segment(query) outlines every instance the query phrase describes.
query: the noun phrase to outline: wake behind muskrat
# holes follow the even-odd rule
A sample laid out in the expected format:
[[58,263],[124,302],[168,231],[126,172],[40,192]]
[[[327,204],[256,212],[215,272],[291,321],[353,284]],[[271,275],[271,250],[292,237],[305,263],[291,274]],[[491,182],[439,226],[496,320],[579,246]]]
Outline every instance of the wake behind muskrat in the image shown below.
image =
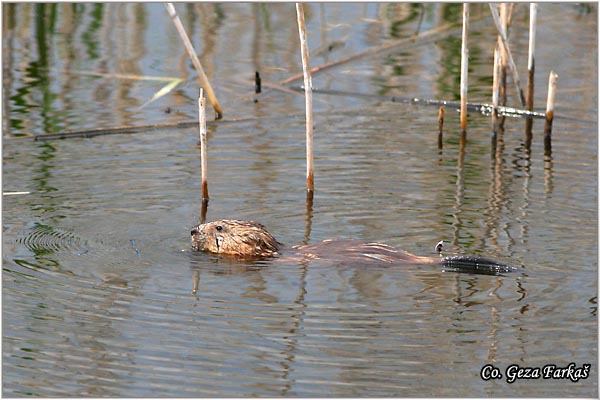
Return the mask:
[[364,242],[354,240],[336,239],[325,240],[316,244],[292,246],[290,251],[283,253],[283,245],[270,234],[262,224],[252,221],[230,220],[225,219],[198,225],[191,230],[191,241],[193,250],[213,253],[245,259],[259,259],[279,256],[290,261],[321,259],[346,263],[369,264],[422,264],[429,265],[440,264],[451,270],[484,273],[512,272],[517,268],[478,256],[460,255],[445,257],[434,257],[418,256],[382,243]]

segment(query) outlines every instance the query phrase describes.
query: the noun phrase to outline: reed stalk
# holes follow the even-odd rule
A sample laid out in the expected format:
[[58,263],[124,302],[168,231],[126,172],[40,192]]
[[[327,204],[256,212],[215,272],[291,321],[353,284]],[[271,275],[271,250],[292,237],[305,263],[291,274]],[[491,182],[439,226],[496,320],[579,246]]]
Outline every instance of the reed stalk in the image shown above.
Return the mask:
[[461,69],[460,92],[461,105],[460,112],[460,123],[462,132],[466,132],[467,124],[467,103],[468,81],[468,56],[469,58],[468,39],[469,13],[469,3],[463,3],[463,23],[462,34],[461,57]]
[[534,83],[535,61],[535,49],[536,29],[537,7],[537,3],[530,3],[530,15],[529,38],[528,61],[528,78],[527,85],[526,108],[529,112],[533,110],[534,92]]
[[497,11],[494,5],[490,3],[490,7],[495,24],[499,33],[499,35],[507,55],[516,90],[522,106],[525,107],[525,100],[523,92],[521,88],[520,81],[517,70],[516,65],[513,58],[508,44],[508,40],[506,35],[506,31],[502,25]]
[[172,19],[187,52],[189,57],[190,57],[199,77],[202,87],[206,89],[207,95],[216,113],[216,119],[221,119],[223,115],[222,109],[216,97],[208,79],[198,58],[190,40],[180,20],[172,3],[165,3],[165,7],[167,11]]
[[[499,51],[499,59],[500,67],[499,65],[498,86],[499,106],[506,106],[507,102],[507,89],[506,91],[508,57],[505,49],[502,43],[502,39],[498,33],[497,40],[497,47]],[[500,3],[497,7],[500,13],[501,25],[508,31],[508,23],[506,3]],[[495,144],[498,129],[503,126],[505,120],[505,116],[498,113],[498,117],[496,119],[496,123],[494,133],[492,139],[495,147]]]
[[[499,33],[497,40],[500,51],[500,67],[499,96],[500,105],[506,106],[507,102],[507,92],[506,88],[508,64],[508,57],[506,49]],[[508,3],[499,3],[498,8],[500,15],[500,22],[505,32],[508,32],[509,22],[509,18]],[[503,125],[504,121],[504,117],[502,117],[501,122]]]
[[[533,111],[534,103],[534,86],[535,64],[535,49],[537,10],[537,3],[530,3],[530,15],[529,38],[528,61],[528,76],[526,92],[526,109],[529,111]],[[532,137],[533,117],[527,117],[525,127],[526,143],[526,148],[530,148]]]
[[554,105],[555,101],[556,87],[558,79],[558,75],[552,70],[549,75],[549,81],[547,102],[546,111],[546,120],[544,133],[546,138],[550,138],[551,136],[553,119],[554,115]]
[[306,168],[306,173],[307,195],[311,197],[314,191],[314,177],[313,154],[313,123],[312,100],[312,80],[310,68],[309,55],[307,40],[306,26],[304,16],[303,3],[296,3],[297,18],[300,42],[304,81],[306,118],[306,155],[307,159]]
[[203,203],[208,202],[209,198],[208,192],[207,173],[207,148],[206,144],[207,132],[206,124],[205,103],[204,91],[200,88],[200,94],[198,99],[199,117],[199,135],[200,139],[201,159],[201,171],[202,193],[202,199]]

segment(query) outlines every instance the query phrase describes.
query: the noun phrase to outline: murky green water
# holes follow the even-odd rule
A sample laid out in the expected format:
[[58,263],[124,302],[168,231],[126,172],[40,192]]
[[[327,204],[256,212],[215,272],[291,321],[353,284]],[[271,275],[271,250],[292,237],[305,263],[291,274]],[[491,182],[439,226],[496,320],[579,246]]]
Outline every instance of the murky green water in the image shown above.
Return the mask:
[[[337,237],[381,241],[425,256],[441,238],[459,252],[483,254],[524,266],[526,273],[501,276],[458,274],[423,266],[360,267],[320,263],[234,263],[189,251],[189,231],[200,215],[200,162],[196,128],[164,128],[141,133],[37,142],[28,136],[72,130],[195,120],[198,86],[191,66],[162,4],[3,5],[3,332],[3,396],[175,397],[236,396],[359,396],[596,397],[597,385],[597,6],[540,4],[536,65],[536,106],[544,107],[548,74],[552,68],[560,77],[551,155],[544,155],[543,122],[535,120],[531,147],[524,146],[524,120],[509,118],[499,147],[492,149],[489,117],[471,113],[465,152],[459,153],[458,114],[447,108],[443,151],[437,148],[437,108],[349,95],[315,95],[316,193],[312,209],[306,210],[304,187],[304,101],[302,95],[267,87],[301,71],[294,6],[286,3],[176,5],[225,110],[225,120],[209,125],[209,219],[232,218],[259,220],[286,245]],[[376,95],[456,100],[458,83],[460,37],[443,35],[436,42],[363,59],[314,75],[316,88]],[[460,20],[461,5],[417,4],[306,4],[313,66],[335,60],[383,43]],[[483,23],[473,22],[469,100],[489,103],[494,33],[489,16]],[[483,381],[479,372],[488,363],[504,372],[510,364],[540,368],[548,364],[564,366],[591,364],[590,377],[579,381],[539,379],[507,383],[505,379]],[[522,3],[515,8],[511,39],[521,76],[525,77],[528,11]],[[144,106],[165,83],[138,79],[142,76],[190,79],[169,94]],[[252,78],[261,71],[265,91],[256,97]],[[472,6],[472,17],[488,10],[484,4]]]

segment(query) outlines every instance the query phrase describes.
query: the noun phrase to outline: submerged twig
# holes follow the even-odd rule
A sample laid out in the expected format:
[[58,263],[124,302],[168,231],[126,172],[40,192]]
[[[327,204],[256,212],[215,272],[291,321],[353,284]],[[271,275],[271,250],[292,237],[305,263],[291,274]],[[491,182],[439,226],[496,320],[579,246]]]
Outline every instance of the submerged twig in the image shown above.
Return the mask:
[[[319,89],[313,88],[313,93],[330,95],[349,96],[372,99],[378,101],[386,101],[396,103],[414,104],[436,106],[441,106],[450,107],[460,111],[460,102],[435,99],[424,99],[395,96],[387,96],[355,92],[351,92],[332,89]],[[501,115],[516,117],[529,116],[537,118],[545,118],[544,113],[509,107],[498,106],[498,114]],[[493,105],[486,103],[467,103],[467,109],[471,111],[476,111],[488,116],[492,114]],[[304,87],[290,87],[298,91],[303,91]],[[595,121],[587,120],[584,122],[595,123]],[[575,120],[582,121],[580,118],[574,118]],[[571,118],[562,115],[561,118]]]
[[313,130],[312,97],[312,80],[309,61],[309,54],[308,50],[306,28],[304,16],[303,3],[296,3],[297,17],[300,41],[303,70],[305,95],[306,119],[306,150],[307,162],[306,171],[307,195],[311,196],[314,191],[313,151]]
[[207,77],[198,58],[190,40],[180,20],[172,3],[165,3],[165,6],[177,30],[189,56],[191,59],[200,79],[201,85],[206,89],[207,95],[216,113],[216,119],[222,118],[223,112],[217,100],[213,90]]
[[[401,47],[404,51],[412,47],[422,45],[435,40],[436,38],[450,30],[461,26],[462,21],[447,24],[425,32],[417,36],[395,40],[376,47],[371,48],[349,56],[342,58],[338,60],[314,67],[310,69],[311,75],[321,71],[368,56],[373,56],[380,53],[391,50],[397,47]],[[303,74],[295,74],[280,82],[280,84],[287,84],[303,78]],[[481,14],[477,19],[479,20],[483,18]]]

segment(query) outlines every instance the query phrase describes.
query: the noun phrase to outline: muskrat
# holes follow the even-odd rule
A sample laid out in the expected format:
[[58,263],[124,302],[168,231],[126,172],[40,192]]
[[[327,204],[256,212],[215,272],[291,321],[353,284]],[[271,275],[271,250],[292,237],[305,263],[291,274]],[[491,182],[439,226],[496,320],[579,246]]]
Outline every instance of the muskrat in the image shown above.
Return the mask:
[[[453,270],[462,271],[476,271],[482,273],[494,273],[515,271],[517,268],[478,256],[458,255],[443,257],[436,257],[418,256],[382,243],[367,243],[355,240],[329,239],[316,244],[292,246],[293,254],[286,257],[292,260],[305,260],[324,259],[348,263],[353,262],[393,264],[424,264],[429,265],[440,264]],[[252,221],[230,220],[225,219],[198,225],[191,230],[191,241],[193,250],[202,251],[246,259],[260,259],[281,256],[280,250],[283,246],[266,229],[262,224]]]
[[[319,259],[337,261],[344,263],[393,264],[440,264],[450,270],[485,273],[511,272],[519,269],[480,256],[458,255],[443,257],[430,257],[418,256],[382,243],[367,243],[356,240],[329,239],[315,244],[292,246],[293,253],[284,258],[291,260],[312,260]],[[191,232],[193,250],[202,251],[244,259],[261,259],[280,256],[283,245],[276,240],[263,225],[253,221],[245,221],[225,219],[198,225]]]

